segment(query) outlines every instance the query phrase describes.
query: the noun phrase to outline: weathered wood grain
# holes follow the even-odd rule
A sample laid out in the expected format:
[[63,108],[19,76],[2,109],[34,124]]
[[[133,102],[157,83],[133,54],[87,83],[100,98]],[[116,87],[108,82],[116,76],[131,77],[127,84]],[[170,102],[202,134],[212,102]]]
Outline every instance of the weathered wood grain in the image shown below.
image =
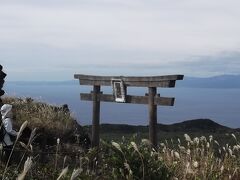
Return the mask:
[[91,146],[94,147],[99,146],[99,141],[100,135],[99,137],[100,129],[100,101],[98,97],[98,95],[100,92],[100,86],[94,86],[93,89],[92,98],[93,104],[93,108],[92,125],[92,142]]
[[155,87],[150,87],[148,88],[149,90],[148,100],[149,116],[149,139],[152,144],[153,147],[155,148],[157,145],[157,105],[155,105],[155,101],[154,100],[156,96],[157,90],[157,88]]
[[97,76],[91,75],[75,74],[74,77],[76,79],[94,80],[107,81],[111,81],[111,79],[122,79],[124,81],[153,81],[170,80],[182,80],[184,76],[182,75],[173,75],[155,76]]
[[172,88],[170,87],[175,87],[175,81],[177,80],[181,80],[183,79],[183,75],[178,75],[158,76],[147,76],[143,77],[127,76],[100,76],[84,75],[76,74],[75,73],[74,78],[79,79],[79,80],[80,85],[94,85],[107,86],[111,86],[111,80],[114,79],[119,79],[123,80],[124,84],[124,85],[128,86],[143,87],[167,87]]
[[[170,88],[175,87],[175,80],[167,80],[165,81],[124,81],[124,85],[126,86],[141,87],[155,87]],[[112,85],[110,79],[109,81],[105,80],[90,80],[80,79],[80,85],[93,85],[106,86],[110,86]]]
[[[148,96],[139,96],[127,95],[126,98],[126,102],[124,103],[142,104],[148,104]],[[168,106],[173,106],[175,98],[169,97],[163,97],[155,96],[154,99],[154,103],[155,105]],[[99,94],[97,95],[98,101],[111,102],[115,102],[115,99],[113,95],[109,94]],[[81,93],[80,96],[81,100],[89,101],[93,101],[93,94],[91,93]]]

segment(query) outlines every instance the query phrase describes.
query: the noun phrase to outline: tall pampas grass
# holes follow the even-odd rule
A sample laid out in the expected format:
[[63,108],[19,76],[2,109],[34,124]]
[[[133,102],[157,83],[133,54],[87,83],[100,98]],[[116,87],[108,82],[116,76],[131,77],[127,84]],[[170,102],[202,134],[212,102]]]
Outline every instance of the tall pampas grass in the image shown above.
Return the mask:
[[32,159],[32,157],[28,157],[24,164],[24,168],[22,172],[17,178],[17,180],[24,180],[25,177],[27,173],[31,167],[33,162]]
[[143,173],[142,171],[143,175],[142,173],[142,179],[144,180],[145,178],[145,171],[143,159],[141,152],[140,152],[138,147],[136,143],[132,141],[131,144],[134,149],[138,154],[141,160],[142,165],[142,169]]
[[57,144],[56,148],[55,161],[55,166],[54,170],[56,171],[57,167],[58,157],[59,146],[60,142],[60,138],[57,138]]
[[66,175],[68,171],[68,167],[67,167],[63,169],[57,179],[58,180],[59,180],[64,176]]
[[80,175],[83,170],[82,168],[77,168],[79,169],[74,169],[72,173],[71,178],[70,180],[74,180],[75,179]]
[[25,121],[21,126],[19,131],[17,135],[17,137],[15,141],[9,157],[7,163],[6,163],[3,175],[3,180],[5,177],[5,175],[7,171],[8,166],[14,150],[17,143],[22,134],[23,131],[26,127],[28,123],[28,121]]
[[27,145],[26,145],[22,142],[20,142],[21,146],[24,147],[25,151],[17,167],[16,172],[18,170],[24,158],[26,153],[28,152],[26,151],[30,151],[31,153],[31,144],[33,141],[35,137],[36,133],[36,128],[34,128],[33,131],[32,131],[29,139]]

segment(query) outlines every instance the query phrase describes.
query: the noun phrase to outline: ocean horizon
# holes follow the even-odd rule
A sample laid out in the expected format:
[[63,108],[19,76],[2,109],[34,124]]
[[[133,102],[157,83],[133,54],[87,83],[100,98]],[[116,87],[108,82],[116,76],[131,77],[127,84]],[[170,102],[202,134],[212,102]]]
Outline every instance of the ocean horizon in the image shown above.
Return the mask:
[[[181,122],[186,120],[206,118],[210,119],[222,125],[234,128],[240,128],[240,120],[239,122],[240,112],[239,110],[240,102],[235,98],[240,97],[240,92],[238,88],[198,88],[180,87],[176,86],[176,88],[158,88],[158,92],[164,97],[175,97],[175,106],[158,106],[158,123],[169,124]],[[60,106],[67,103],[73,115],[81,125],[87,125],[91,124],[92,118],[92,102],[80,100],[80,93],[88,93],[93,90],[91,86],[80,86],[78,81],[75,83],[57,84],[53,85],[45,83],[38,83],[30,84],[22,82],[21,83],[13,82],[5,83],[4,88],[5,92],[5,96],[26,97],[30,97],[37,101],[46,102],[55,105]],[[148,125],[148,105],[101,102],[101,106],[100,123],[122,124],[137,125]],[[128,88],[128,94],[135,95],[145,95],[147,92],[147,88]],[[112,93],[111,87],[105,87],[101,89],[105,93]]]

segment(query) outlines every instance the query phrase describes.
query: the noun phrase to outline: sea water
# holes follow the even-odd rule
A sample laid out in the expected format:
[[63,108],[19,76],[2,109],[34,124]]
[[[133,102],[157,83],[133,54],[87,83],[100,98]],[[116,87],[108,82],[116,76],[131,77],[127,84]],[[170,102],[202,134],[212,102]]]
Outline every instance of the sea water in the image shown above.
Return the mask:
[[[240,89],[225,89],[203,88],[182,88],[177,87],[175,88],[158,88],[158,93],[164,97],[175,97],[175,104],[173,107],[169,106],[158,106],[158,123],[170,124],[192,119],[207,118],[211,119],[220,124],[235,128],[240,128]],[[88,101],[80,101],[80,93],[88,93],[93,90],[91,86],[80,86],[78,83],[74,84],[61,84],[27,83],[16,83],[13,82],[9,83],[5,83],[4,90],[6,91],[6,95],[20,97],[30,97],[38,101],[47,102],[51,104],[60,106],[67,103],[74,116],[81,125],[91,124],[92,114],[92,102]],[[101,112],[100,119],[101,123],[129,124],[136,125],[144,125],[148,124],[148,105],[135,104],[113,103],[101,102]],[[145,95],[149,89],[145,88],[128,88],[128,94],[135,95]],[[103,93],[111,94],[112,92],[111,86],[102,88]]]

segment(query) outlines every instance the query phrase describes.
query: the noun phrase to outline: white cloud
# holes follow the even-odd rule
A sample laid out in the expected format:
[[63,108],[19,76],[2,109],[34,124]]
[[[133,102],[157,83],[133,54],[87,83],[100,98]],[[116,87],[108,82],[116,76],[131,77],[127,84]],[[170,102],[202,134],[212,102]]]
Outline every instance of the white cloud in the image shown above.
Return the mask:
[[[23,67],[18,61],[24,62],[25,67],[34,68],[34,65],[40,68],[45,68],[46,64],[53,65],[58,63],[57,67],[68,66],[74,69],[78,67],[84,71],[94,68],[99,70],[107,64],[107,67],[116,67],[121,66],[130,69],[132,68],[137,71],[137,67],[144,66],[147,68],[150,63],[149,70],[151,66],[159,67],[183,62],[195,62],[194,56],[217,56],[223,52],[229,52],[240,51],[240,26],[239,22],[240,14],[238,7],[240,7],[240,1],[234,0],[211,0],[213,1],[201,0],[192,1],[186,0],[151,0],[147,1],[139,0],[124,1],[116,0],[79,0],[66,1],[60,0],[39,1],[41,2],[27,0],[21,1],[0,1],[0,51],[1,53],[0,58],[7,60],[4,64],[14,66]],[[177,68],[172,71],[182,71]]]

